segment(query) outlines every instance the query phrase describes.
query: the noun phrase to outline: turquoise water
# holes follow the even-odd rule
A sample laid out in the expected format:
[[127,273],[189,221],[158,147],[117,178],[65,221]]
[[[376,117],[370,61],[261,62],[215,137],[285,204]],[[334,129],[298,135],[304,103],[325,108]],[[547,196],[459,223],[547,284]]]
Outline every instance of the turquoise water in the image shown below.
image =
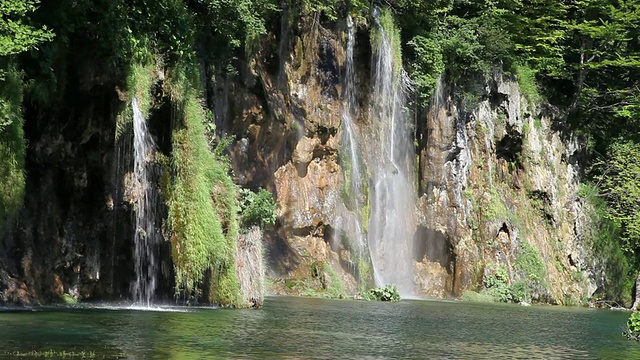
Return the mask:
[[253,358],[302,359],[366,358],[433,359],[443,358],[472,359],[497,358],[545,359],[556,358],[579,359],[583,358],[640,359],[640,344],[623,338],[620,331],[630,313],[605,310],[540,306],[522,307],[516,305],[434,301],[406,301],[391,303],[280,297],[271,297],[260,310],[234,310],[203,308],[174,308],[162,311],[147,311],[118,308],[49,308],[32,311],[0,310],[0,358],[8,358],[22,354],[42,355],[47,351],[60,355],[63,351],[70,355],[91,354],[96,358],[165,359]]

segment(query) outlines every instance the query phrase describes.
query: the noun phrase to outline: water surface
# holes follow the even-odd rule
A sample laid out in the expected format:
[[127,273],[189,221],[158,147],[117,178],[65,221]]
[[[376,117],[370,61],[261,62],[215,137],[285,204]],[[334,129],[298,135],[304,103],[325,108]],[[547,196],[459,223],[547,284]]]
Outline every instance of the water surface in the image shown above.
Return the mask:
[[405,301],[389,303],[301,298],[271,297],[260,310],[233,310],[209,308],[163,308],[158,311],[146,311],[117,307],[88,308],[84,307],[39,309],[32,311],[0,310],[0,358],[8,358],[11,354],[38,351],[92,352],[96,358],[164,359],[203,358],[256,358],[303,359],[358,358],[380,359],[387,358],[413,359],[464,358],[474,359],[487,358],[561,358],[574,359],[587,358],[640,359],[640,344],[623,339],[620,326],[625,323],[629,313],[604,310],[540,306],[522,307],[515,305],[436,301]]

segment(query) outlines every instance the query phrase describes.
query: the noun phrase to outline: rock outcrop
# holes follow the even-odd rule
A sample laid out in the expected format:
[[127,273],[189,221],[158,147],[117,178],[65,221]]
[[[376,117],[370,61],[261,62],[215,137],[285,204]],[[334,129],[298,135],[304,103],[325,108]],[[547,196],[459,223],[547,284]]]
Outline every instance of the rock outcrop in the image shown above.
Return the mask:
[[544,290],[533,295],[535,299],[554,302],[577,302],[592,295],[595,290],[595,276],[587,265],[588,251],[579,233],[584,215],[577,193],[581,168],[576,160],[582,147],[578,139],[553,129],[561,119],[552,110],[530,103],[520,91],[517,83],[496,73],[477,95],[482,101],[469,108],[463,108],[463,97],[472,95],[441,85],[421,128],[420,177],[422,226],[429,230],[423,239],[429,248],[443,242],[453,250],[438,258],[426,257],[428,261],[448,261],[449,273],[453,278],[452,294],[459,295],[465,290],[477,289],[482,285],[483,275],[496,266],[507,269],[510,283],[529,281],[537,276],[545,279],[537,279]]

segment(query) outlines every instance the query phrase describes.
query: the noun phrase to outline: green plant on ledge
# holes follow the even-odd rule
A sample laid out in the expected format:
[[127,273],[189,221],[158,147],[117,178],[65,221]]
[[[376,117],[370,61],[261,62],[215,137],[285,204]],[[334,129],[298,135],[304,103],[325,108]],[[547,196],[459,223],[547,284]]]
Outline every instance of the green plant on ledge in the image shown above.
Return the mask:
[[268,190],[261,188],[256,192],[254,192],[249,189],[241,188],[240,191],[240,221],[243,228],[247,229],[253,226],[265,227],[274,224],[277,216],[276,207],[277,206],[272,194]]
[[400,299],[400,293],[395,285],[387,285],[371,289],[360,296],[365,300],[370,301],[383,301],[398,302]]

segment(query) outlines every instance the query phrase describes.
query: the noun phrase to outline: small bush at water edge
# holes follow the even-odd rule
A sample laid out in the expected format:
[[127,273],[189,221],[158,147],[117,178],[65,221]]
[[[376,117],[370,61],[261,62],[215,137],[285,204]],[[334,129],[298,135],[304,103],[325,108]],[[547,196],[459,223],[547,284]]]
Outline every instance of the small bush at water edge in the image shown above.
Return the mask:
[[400,300],[400,295],[398,290],[395,285],[387,285],[379,287],[370,290],[362,295],[362,298],[369,301],[387,301],[396,302]]
[[626,327],[623,333],[623,335],[630,339],[636,340],[640,340],[640,312],[634,311],[629,318],[626,324]]

